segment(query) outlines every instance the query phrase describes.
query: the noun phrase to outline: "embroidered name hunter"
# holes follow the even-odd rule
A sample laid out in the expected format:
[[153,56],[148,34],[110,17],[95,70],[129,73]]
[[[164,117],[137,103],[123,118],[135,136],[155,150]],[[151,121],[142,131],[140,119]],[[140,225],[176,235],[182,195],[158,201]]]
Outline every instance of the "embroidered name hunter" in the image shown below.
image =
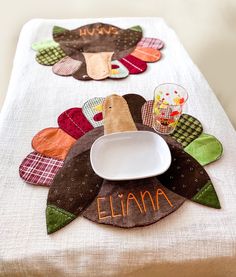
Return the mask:
[[80,36],[85,36],[102,35],[108,35],[113,34],[117,35],[118,33],[118,29],[115,27],[111,26],[107,26],[101,27],[103,26],[96,26],[98,27],[90,28],[81,28],[79,31]]

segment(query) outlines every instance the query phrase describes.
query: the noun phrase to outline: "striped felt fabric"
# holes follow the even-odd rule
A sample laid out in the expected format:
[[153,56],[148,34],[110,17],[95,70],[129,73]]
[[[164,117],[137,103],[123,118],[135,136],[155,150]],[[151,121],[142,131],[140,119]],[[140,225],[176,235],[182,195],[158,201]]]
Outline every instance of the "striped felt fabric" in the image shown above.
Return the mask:
[[119,60],[129,71],[130,74],[139,74],[143,72],[147,69],[147,63],[139,59],[134,56],[130,55],[127,56]]
[[159,39],[153,38],[149,38],[145,37],[141,39],[137,45],[137,47],[148,48],[152,48],[160,50],[161,49],[164,47],[164,42]]
[[23,179],[28,183],[36,185],[50,186],[52,182],[54,177],[59,170],[62,166],[63,165],[63,161],[52,158],[47,157],[40,154],[34,151],[35,152],[32,152],[25,158],[21,164],[19,169],[19,173],[22,179]]
[[130,54],[141,60],[147,62],[154,62],[158,61],[161,57],[161,52],[159,50],[151,48],[141,47],[136,47],[136,49]]
[[93,128],[93,127],[82,112],[82,108],[72,108],[63,112],[58,118],[58,123],[59,127],[69,135],[77,140],[78,139]]
[[197,138],[202,133],[203,129],[202,125],[199,120],[198,120],[192,116],[191,116],[187,114],[182,114],[179,120],[175,130],[172,134],[170,134],[173,138],[177,140],[177,142],[181,143],[183,147],[185,147],[191,142]]

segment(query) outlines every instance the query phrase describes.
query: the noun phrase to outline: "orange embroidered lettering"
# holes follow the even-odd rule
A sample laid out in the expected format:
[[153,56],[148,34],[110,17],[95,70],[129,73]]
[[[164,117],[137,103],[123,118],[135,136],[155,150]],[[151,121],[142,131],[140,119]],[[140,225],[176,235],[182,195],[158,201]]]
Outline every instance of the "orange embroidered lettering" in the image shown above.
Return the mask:
[[147,194],[148,195],[152,205],[154,211],[156,210],[154,202],[152,197],[149,191],[144,191],[146,192],[140,192],[142,202],[145,213],[146,211],[145,195]]
[[98,34],[103,35],[104,33],[103,32],[103,28],[101,26],[97,26],[99,27],[96,27],[96,30]]
[[139,209],[142,214],[143,212],[141,206],[140,206],[138,201],[134,195],[135,194],[129,193],[127,198],[127,202],[126,206],[127,212],[126,213],[128,216],[129,206],[129,202],[130,200],[134,200]]
[[114,213],[114,209],[112,200],[112,196],[108,197],[110,198],[110,204],[111,212],[111,216],[114,218],[119,216],[123,216],[120,214],[116,214]]
[[91,36],[93,36],[95,33],[96,29],[92,28],[91,30],[87,29],[87,33]]
[[87,34],[87,30],[88,29],[84,28],[79,30],[80,34],[80,36],[86,36]]
[[97,208],[99,220],[111,217],[112,216],[107,215],[103,216],[101,215],[105,213],[105,211],[101,211],[100,206],[100,200],[103,200],[107,198],[103,197],[98,197],[97,200]]
[[110,29],[112,34],[118,34],[118,29],[115,27],[111,27]]
[[170,206],[173,207],[172,203],[171,202],[168,198],[164,191],[161,189],[157,189],[156,193],[156,197],[157,209],[161,208],[159,206],[159,195],[163,195]]
[[123,198],[123,194],[118,194],[118,196],[120,199],[122,211],[122,215],[125,216],[125,212]]
[[106,27],[103,27],[102,29],[105,35],[106,34],[110,34],[111,32],[111,30],[109,26],[107,30]]

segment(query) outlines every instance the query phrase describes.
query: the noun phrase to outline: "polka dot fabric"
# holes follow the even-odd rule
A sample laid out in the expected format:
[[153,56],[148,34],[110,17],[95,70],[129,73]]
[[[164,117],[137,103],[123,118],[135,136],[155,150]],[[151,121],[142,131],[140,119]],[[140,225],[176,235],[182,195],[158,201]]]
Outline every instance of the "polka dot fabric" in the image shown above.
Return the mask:
[[54,179],[49,191],[47,204],[52,206],[52,204],[73,214],[78,215],[91,203],[98,193],[102,184],[103,180],[95,174],[91,166],[90,161],[90,150],[89,150],[80,154],[64,164]]
[[157,177],[158,179],[164,186],[178,194],[189,199],[191,199],[200,189],[206,185],[210,178],[204,168],[193,158],[189,155],[183,150],[171,145],[170,148],[172,158],[172,162],[168,170],[163,174]]

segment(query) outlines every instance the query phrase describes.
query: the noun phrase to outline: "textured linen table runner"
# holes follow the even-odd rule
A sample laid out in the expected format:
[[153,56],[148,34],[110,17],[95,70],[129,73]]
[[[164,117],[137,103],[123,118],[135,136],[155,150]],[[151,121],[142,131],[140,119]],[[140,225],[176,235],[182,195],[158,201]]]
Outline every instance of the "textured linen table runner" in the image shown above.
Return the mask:
[[[20,35],[13,67],[12,75],[5,103],[0,116],[0,151],[1,155],[0,178],[0,276],[116,276],[137,276],[162,274],[162,276],[199,276],[204,273],[210,276],[235,276],[236,272],[235,260],[236,254],[236,215],[235,211],[236,183],[235,165],[236,161],[236,137],[235,132],[225,113],[205,79],[191,60],[172,29],[160,18],[105,18],[101,19],[84,19],[56,20],[34,19],[25,24]],[[48,188],[30,186],[20,179],[18,169],[22,160],[31,150],[30,142],[33,136],[40,130],[48,126],[55,127],[58,114],[74,106],[81,106],[91,97],[105,97],[113,93],[121,95],[128,93],[139,93],[147,99],[152,99],[154,90],[157,85],[165,82],[172,82],[180,84],[186,88],[189,93],[187,112],[196,117],[203,123],[204,131],[215,136],[223,143],[224,155],[218,162],[205,167],[213,182],[221,203],[222,209],[216,210],[187,201],[174,213],[156,224],[146,227],[126,230],[95,224],[81,217],[59,232],[48,237],[45,226],[45,208]],[[51,38],[51,30],[55,24],[70,29],[95,22],[113,24],[122,28],[138,25],[142,26],[145,37],[156,37],[165,42],[165,47],[162,51],[162,59],[156,63],[150,64],[145,72],[139,75],[131,75],[126,79],[118,81],[111,80],[82,82],[73,78],[61,77],[51,73],[51,67],[44,67],[35,62],[35,53],[31,48],[31,44],[38,41]]]

